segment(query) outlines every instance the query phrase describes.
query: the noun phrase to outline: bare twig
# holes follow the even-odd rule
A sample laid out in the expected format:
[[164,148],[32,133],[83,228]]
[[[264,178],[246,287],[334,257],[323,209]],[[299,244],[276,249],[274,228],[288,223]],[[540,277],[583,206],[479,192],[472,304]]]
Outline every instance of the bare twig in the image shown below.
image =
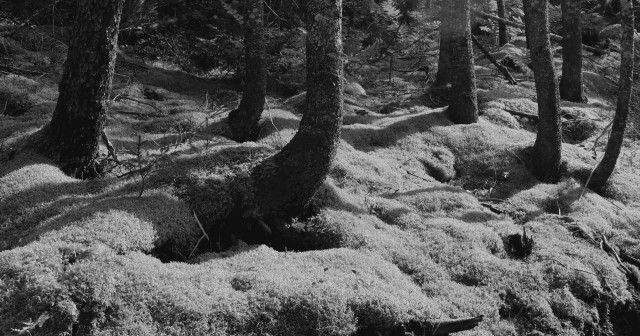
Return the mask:
[[119,96],[121,95],[114,97],[114,101],[121,100],[128,100],[132,101],[151,107],[157,111],[161,113],[162,113],[162,110],[158,107],[152,104],[142,101],[138,99],[132,98],[125,96]]
[[101,136],[102,140],[105,145],[106,146],[109,153],[113,158],[116,163],[117,164],[121,163],[120,162],[117,157],[115,149],[109,139],[105,131],[103,130],[102,129]]
[[192,209],[193,216],[195,219],[203,234],[199,239],[194,248],[187,259],[189,259],[193,256],[199,245],[202,240],[206,238],[210,243],[211,241],[202,224],[197,216],[197,214]]

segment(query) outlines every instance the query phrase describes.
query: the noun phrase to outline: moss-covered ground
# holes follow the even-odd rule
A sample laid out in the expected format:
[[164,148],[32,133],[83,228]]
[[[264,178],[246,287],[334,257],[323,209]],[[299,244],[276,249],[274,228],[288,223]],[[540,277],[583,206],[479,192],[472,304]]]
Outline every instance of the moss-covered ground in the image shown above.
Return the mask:
[[[637,267],[624,262],[627,272],[601,247],[602,236],[616,249],[640,260],[640,175],[634,161],[639,147],[630,139],[616,171],[602,196],[584,188],[584,182],[603,149],[604,141],[592,145],[613,114],[614,92],[594,68],[585,79],[589,104],[562,103],[564,111],[575,118],[565,119],[564,169],[560,184],[539,183],[529,174],[529,150],[535,139],[535,124],[526,118],[514,117],[508,110],[537,114],[531,73],[520,74],[521,84],[513,87],[494,75],[490,66],[478,60],[480,106],[483,114],[476,125],[453,125],[443,111],[418,98],[384,114],[375,112],[376,102],[388,103],[390,85],[422,89],[424,84],[407,76],[385,83],[381,80],[365,87],[374,97],[348,97],[363,107],[348,105],[338,153],[328,178],[312,202],[312,213],[289,224],[310,239],[299,246],[274,248],[231,239],[222,243],[224,227],[244,224],[227,220],[250,192],[244,182],[251,166],[280,149],[295,133],[300,117],[293,105],[283,99],[270,99],[259,140],[242,144],[228,140],[224,118],[239,94],[218,82],[156,67],[146,68],[119,62],[106,130],[123,163],[101,179],[90,181],[73,180],[44,158],[14,151],[24,139],[47,121],[55,104],[61,58],[55,46],[2,38],[5,52],[23,66],[40,69],[46,76],[0,73],[0,101],[7,101],[0,126],[0,335],[370,335],[396,329],[413,321],[435,321],[483,315],[485,320],[476,328],[458,335],[639,335],[639,296],[631,275],[640,275]],[[525,231],[536,242],[526,259],[513,255],[512,237]],[[522,58],[524,49],[509,45],[504,54]]]

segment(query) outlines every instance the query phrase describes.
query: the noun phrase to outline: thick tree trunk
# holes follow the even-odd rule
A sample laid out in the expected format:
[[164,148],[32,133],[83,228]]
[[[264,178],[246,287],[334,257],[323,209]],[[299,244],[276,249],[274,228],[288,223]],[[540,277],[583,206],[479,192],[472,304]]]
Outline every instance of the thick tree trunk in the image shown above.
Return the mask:
[[626,124],[629,111],[632,92],[634,59],[634,16],[633,7],[630,0],[621,0],[622,36],[621,41],[622,55],[621,60],[617,107],[612,126],[611,132],[603,158],[595,170],[589,183],[589,187],[597,191],[601,191],[614,169],[623,143]]
[[531,36],[530,38],[531,25],[530,23],[531,19],[527,11],[527,8],[531,6],[530,5],[531,0],[522,0],[523,4],[524,13],[525,13],[523,20],[524,18],[524,20],[526,43],[527,48],[530,49],[531,47],[530,42]]
[[52,120],[40,132],[42,142],[38,145],[40,152],[54,160],[68,174],[81,178],[90,178],[96,175],[96,163],[101,135],[106,117],[106,102],[111,86],[115,62],[118,31],[124,0],[82,0],[77,3],[77,12],[64,69],[63,77],[59,85],[59,96]]
[[562,74],[559,89],[561,98],[574,102],[582,102],[586,101],[582,88],[582,43],[581,20],[580,16],[582,0],[562,0],[561,4],[562,8],[562,14],[563,36],[562,43],[563,49],[562,53],[563,55]]
[[306,53],[307,79],[307,109],[302,118],[299,129],[293,139],[278,153],[262,162],[254,168],[251,174],[255,190],[254,201],[256,208],[251,216],[262,217],[275,235],[281,232],[282,226],[279,220],[301,214],[326,177],[337,151],[342,123],[343,97],[343,71],[341,29],[341,0],[309,0],[307,4],[307,34]]
[[529,0],[529,6],[525,9],[530,22],[530,50],[536,86],[539,120],[537,137],[533,148],[532,159],[532,168],[534,176],[543,182],[555,182],[559,179],[561,158],[561,146],[562,142],[558,84],[554,72],[550,48],[548,18],[548,0]]
[[448,38],[452,29],[452,21],[456,14],[452,11],[454,7],[448,2],[443,2],[441,6],[441,15],[439,53],[438,68],[435,80],[433,85],[437,87],[446,85],[450,83],[451,75],[450,63],[451,59],[451,53],[450,38]]
[[[498,23],[499,27],[499,45],[502,46],[508,43],[509,41],[508,33],[506,24],[504,22],[500,22]],[[501,19],[506,19],[505,12],[505,5],[504,0],[497,0],[497,11],[498,17],[503,18]]]
[[450,71],[448,81],[452,84],[451,95],[455,99],[450,99],[450,103],[446,113],[451,120],[456,123],[463,123],[467,124],[477,122],[478,118],[477,93],[474,68],[472,44],[470,25],[470,7],[469,0],[458,0],[443,3],[443,7],[448,7],[447,12],[456,14],[443,21],[445,29],[442,30],[442,38],[449,50],[449,65]]
[[245,6],[245,39],[244,43],[245,53],[245,67],[244,90],[241,102],[237,109],[231,112],[228,119],[232,134],[233,139],[240,142],[255,140],[258,134],[258,124],[262,114],[265,101],[267,75],[265,61],[265,42],[263,16],[264,12],[263,5],[263,0],[248,0]]

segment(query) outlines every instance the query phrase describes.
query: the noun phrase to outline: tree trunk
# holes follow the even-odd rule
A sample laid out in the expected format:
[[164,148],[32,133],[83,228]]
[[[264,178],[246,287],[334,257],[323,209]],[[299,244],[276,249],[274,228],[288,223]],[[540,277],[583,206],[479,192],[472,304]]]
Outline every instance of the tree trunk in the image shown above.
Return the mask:
[[559,90],[560,90],[560,97],[569,101],[576,102],[585,102],[586,100],[583,95],[582,84],[582,43],[581,20],[580,16],[582,0],[562,0],[561,4],[562,8],[563,40],[562,38],[563,53],[562,73]]
[[233,139],[240,142],[255,140],[258,134],[258,124],[262,114],[265,101],[267,75],[265,61],[265,41],[263,17],[264,13],[263,4],[263,0],[248,0],[245,6],[245,16],[244,20],[245,28],[245,38],[244,42],[245,54],[245,67],[244,90],[242,99],[237,109],[232,111],[229,115],[228,121],[232,132]]
[[95,160],[98,156],[99,143],[106,118],[106,102],[111,86],[115,62],[118,31],[124,0],[83,0],[77,2],[77,11],[69,46],[62,79],[59,85],[59,96],[52,120],[39,133],[42,137],[38,150],[59,164],[65,173],[81,178],[95,177],[97,168]]
[[297,216],[301,214],[326,177],[331,166],[337,150],[342,122],[343,98],[343,76],[341,10],[342,0],[309,0],[307,4],[307,39],[306,48],[307,84],[307,109],[302,118],[298,131],[291,141],[277,154],[265,160],[253,169],[251,176],[254,187],[254,213],[248,215],[262,217],[276,236],[282,230],[281,219]]
[[524,14],[523,22],[524,20],[525,29],[526,45],[529,50],[531,48],[530,43],[530,42],[531,36],[530,38],[531,25],[530,23],[531,19],[527,11],[527,8],[530,7],[530,1],[532,0],[522,0],[523,4]]
[[611,132],[603,158],[595,170],[589,183],[589,187],[597,191],[602,190],[615,167],[623,142],[623,138],[630,106],[632,91],[634,59],[634,12],[630,0],[620,0],[622,24],[622,34],[621,43],[622,55],[621,60],[617,107],[612,126]]
[[[508,33],[506,24],[504,22],[500,22],[498,23],[499,27],[499,45],[502,46],[508,43],[509,41]],[[503,18],[501,19],[506,19],[505,12],[505,7],[504,0],[497,0],[497,11],[498,17]]]
[[443,2],[441,5],[441,15],[440,34],[439,53],[438,68],[435,80],[433,86],[437,87],[446,85],[450,83],[451,71],[450,67],[451,55],[451,49],[449,36],[452,29],[451,23],[456,14],[457,13],[452,12],[453,8],[450,2]]
[[530,50],[536,86],[539,120],[537,137],[533,148],[532,159],[532,167],[534,176],[543,182],[555,182],[559,179],[561,158],[561,146],[562,142],[558,84],[554,72],[550,48],[548,18],[548,0],[529,0],[529,6],[525,9],[530,22]]
[[441,36],[449,50],[449,65],[450,71],[448,80],[452,84],[451,95],[455,99],[450,99],[450,103],[446,112],[448,116],[453,122],[467,124],[477,122],[478,118],[477,93],[474,68],[472,44],[470,25],[470,9],[469,0],[448,1],[443,6],[448,7],[447,12],[456,14],[447,18]]

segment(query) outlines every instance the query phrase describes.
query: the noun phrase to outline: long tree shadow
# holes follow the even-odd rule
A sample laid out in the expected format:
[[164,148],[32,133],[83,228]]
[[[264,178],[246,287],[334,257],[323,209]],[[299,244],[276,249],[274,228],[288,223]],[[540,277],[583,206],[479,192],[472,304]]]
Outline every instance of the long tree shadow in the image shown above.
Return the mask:
[[382,125],[371,125],[353,124],[342,128],[342,139],[358,150],[368,151],[380,147],[387,147],[392,146],[402,139],[417,133],[427,132],[434,127],[443,126],[450,126],[454,125],[446,116],[443,112],[430,112],[413,115],[397,117],[398,120]]

